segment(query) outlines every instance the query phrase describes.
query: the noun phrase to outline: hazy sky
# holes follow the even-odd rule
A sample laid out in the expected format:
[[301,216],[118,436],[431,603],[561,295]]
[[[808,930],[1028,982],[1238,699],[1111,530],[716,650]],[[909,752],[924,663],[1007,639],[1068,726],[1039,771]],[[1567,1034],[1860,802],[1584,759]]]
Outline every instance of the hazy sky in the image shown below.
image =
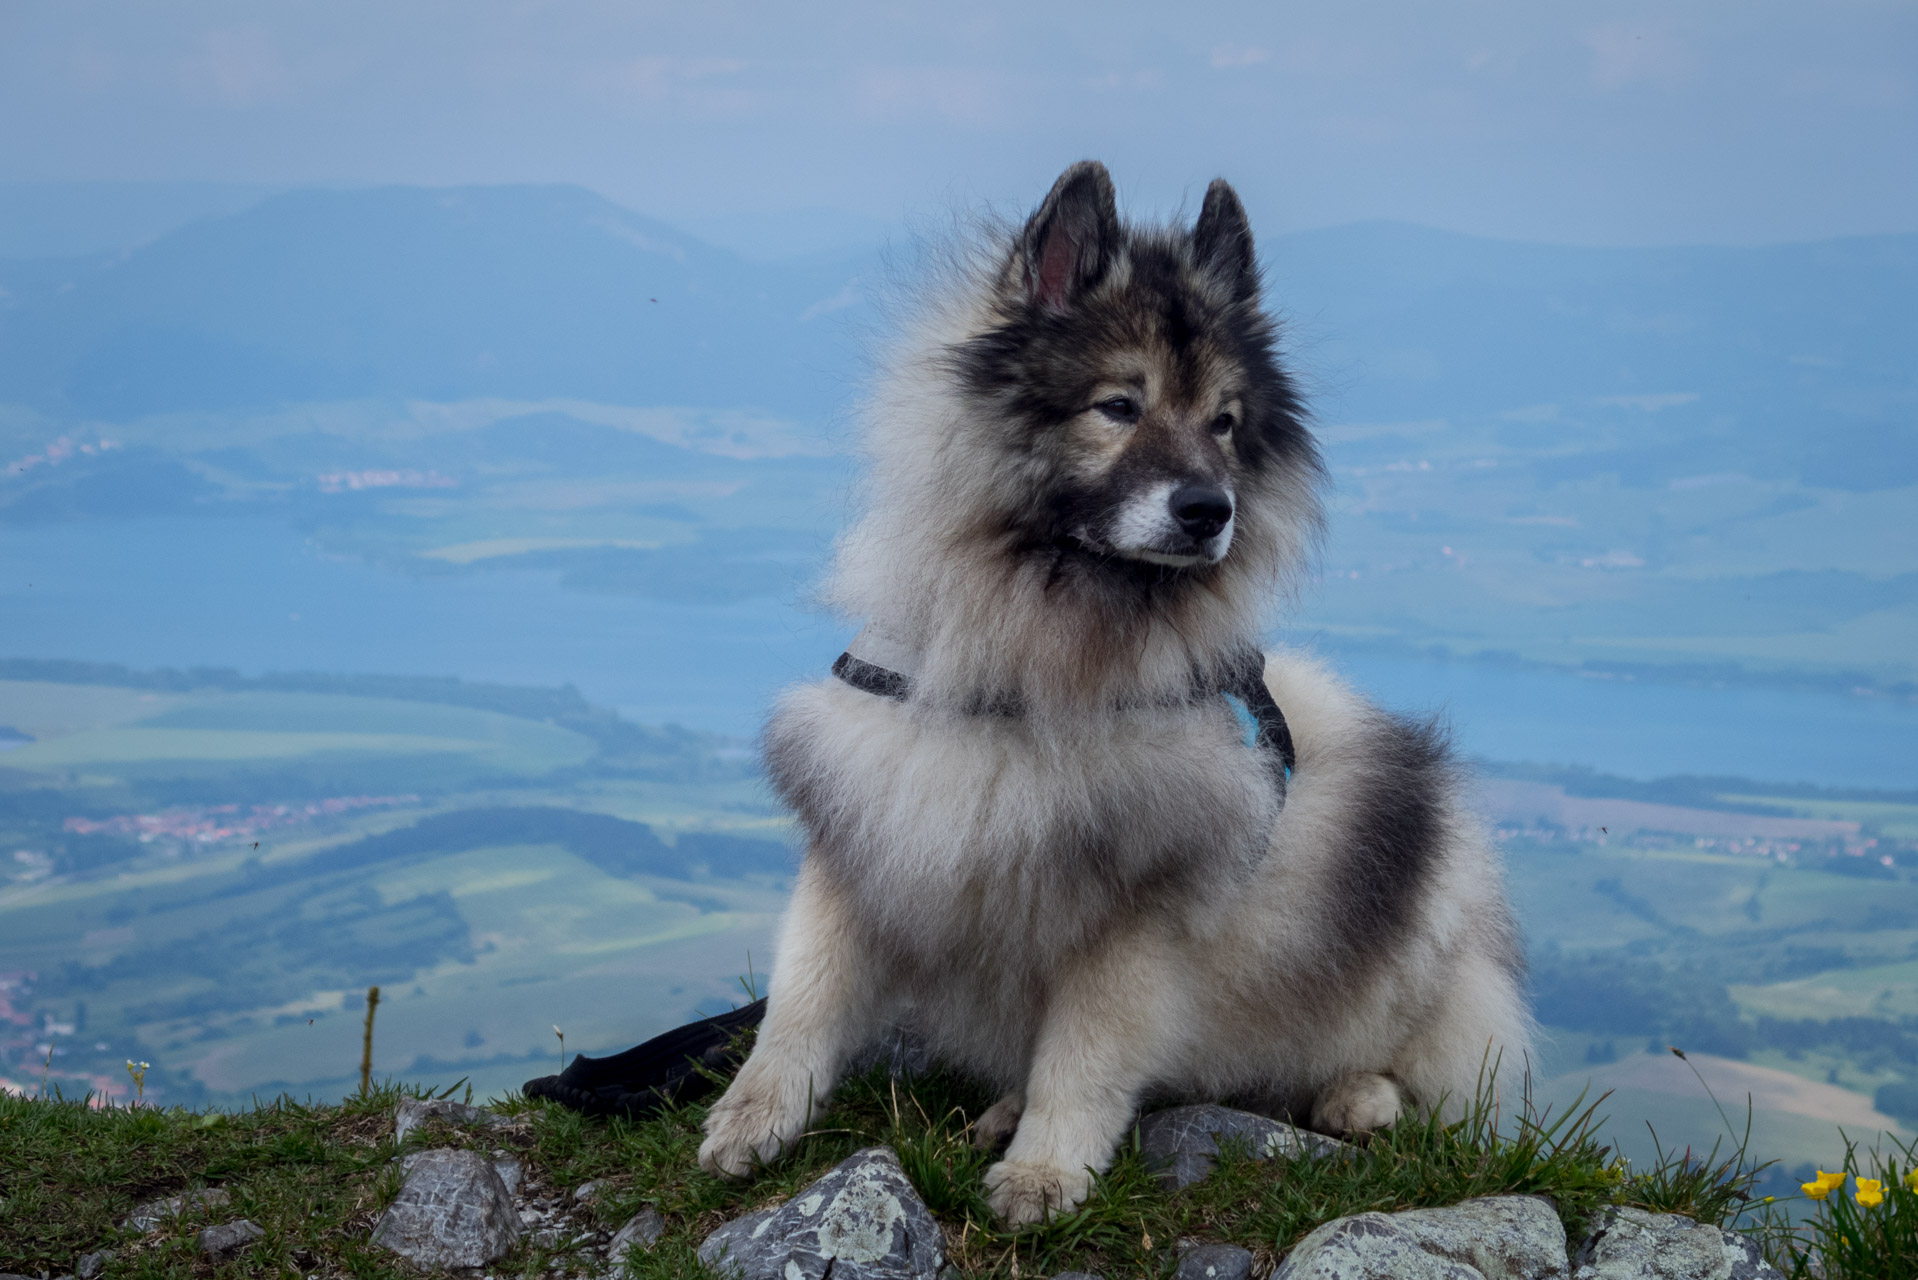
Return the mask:
[[1682,4],[1513,0],[1098,4],[962,0],[938,5],[499,0],[0,0],[0,179],[194,179],[253,183],[570,181],[674,221],[828,208],[880,223],[981,199],[1030,205],[1062,165],[1087,154],[1107,160],[1135,209],[1169,210],[1220,172],[1233,178],[1268,231],[1386,217],[1493,235],[1582,243],[1746,242],[1918,228],[1918,3],[1692,0]]

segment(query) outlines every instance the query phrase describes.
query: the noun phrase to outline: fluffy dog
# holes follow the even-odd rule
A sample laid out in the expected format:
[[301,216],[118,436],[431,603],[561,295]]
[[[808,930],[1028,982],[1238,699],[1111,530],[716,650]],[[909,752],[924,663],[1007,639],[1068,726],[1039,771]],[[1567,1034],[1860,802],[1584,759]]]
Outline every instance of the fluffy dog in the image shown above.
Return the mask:
[[[829,679],[788,692],[766,730],[769,773],[810,839],[778,947],[768,1013],[752,1056],[708,1117],[700,1163],[729,1176],[776,1158],[826,1103],[847,1058],[889,1021],[909,1019],[942,1059],[1005,1089],[977,1130],[1011,1144],[985,1177],[993,1210],[1014,1225],[1079,1205],[1146,1096],[1247,1101],[1335,1134],[1364,1135],[1417,1106],[1456,1115],[1497,1065],[1521,1062],[1532,1030],[1521,996],[1522,957],[1495,853],[1461,801],[1459,777],[1439,733],[1378,711],[1304,656],[1259,655],[1263,625],[1320,528],[1323,468],[1265,310],[1248,220],[1231,186],[1215,180],[1192,229],[1123,225],[1105,168],[1089,161],[1068,169],[1024,228],[1001,231],[952,269],[893,352],[868,410],[873,496],[839,549],[828,597],[869,625]],[[1252,747],[1226,692],[1281,709],[1291,737],[1271,723]]]

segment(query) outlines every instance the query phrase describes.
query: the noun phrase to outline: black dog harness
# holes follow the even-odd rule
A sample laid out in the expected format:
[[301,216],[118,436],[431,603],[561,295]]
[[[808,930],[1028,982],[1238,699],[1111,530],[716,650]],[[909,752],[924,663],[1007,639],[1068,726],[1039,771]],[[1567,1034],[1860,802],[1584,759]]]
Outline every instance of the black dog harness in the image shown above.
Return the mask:
[[[1282,796],[1297,761],[1292,736],[1282,711],[1264,681],[1262,657],[1255,654],[1239,664],[1223,687],[1195,686],[1192,697],[1195,702],[1211,696],[1223,696],[1249,731],[1250,743],[1278,766],[1276,780]],[[912,678],[862,659],[848,651],[841,654],[832,667],[833,676],[864,692],[902,702],[910,698]],[[986,709],[999,714],[1017,715],[1017,708],[1002,702],[991,703]]]

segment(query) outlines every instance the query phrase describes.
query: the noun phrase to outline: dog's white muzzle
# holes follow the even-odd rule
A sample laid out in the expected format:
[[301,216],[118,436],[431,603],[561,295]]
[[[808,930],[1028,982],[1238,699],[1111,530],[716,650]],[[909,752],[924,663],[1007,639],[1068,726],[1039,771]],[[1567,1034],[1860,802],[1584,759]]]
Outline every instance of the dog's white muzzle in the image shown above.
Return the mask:
[[[1085,539],[1119,557],[1172,567],[1187,567],[1220,562],[1229,550],[1236,522],[1231,513],[1231,494],[1219,488],[1206,491],[1210,503],[1207,517],[1196,521],[1190,515],[1183,521],[1177,511],[1179,497],[1199,487],[1174,481],[1162,481],[1125,500],[1104,536]],[[1221,503],[1227,513],[1221,523],[1209,509]],[[1196,523],[1202,530],[1215,527],[1215,531],[1196,537],[1191,526]]]

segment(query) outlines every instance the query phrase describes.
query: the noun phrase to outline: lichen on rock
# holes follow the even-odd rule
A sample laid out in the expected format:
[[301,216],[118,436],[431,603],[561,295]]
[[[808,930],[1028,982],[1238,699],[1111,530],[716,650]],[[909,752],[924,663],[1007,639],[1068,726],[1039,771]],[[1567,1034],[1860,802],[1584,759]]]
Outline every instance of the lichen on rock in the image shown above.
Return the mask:
[[699,1248],[700,1261],[709,1269],[737,1280],[823,1280],[829,1271],[836,1280],[933,1280],[946,1264],[943,1235],[891,1149],[880,1147],[860,1151],[780,1206],[736,1219],[713,1232]]

